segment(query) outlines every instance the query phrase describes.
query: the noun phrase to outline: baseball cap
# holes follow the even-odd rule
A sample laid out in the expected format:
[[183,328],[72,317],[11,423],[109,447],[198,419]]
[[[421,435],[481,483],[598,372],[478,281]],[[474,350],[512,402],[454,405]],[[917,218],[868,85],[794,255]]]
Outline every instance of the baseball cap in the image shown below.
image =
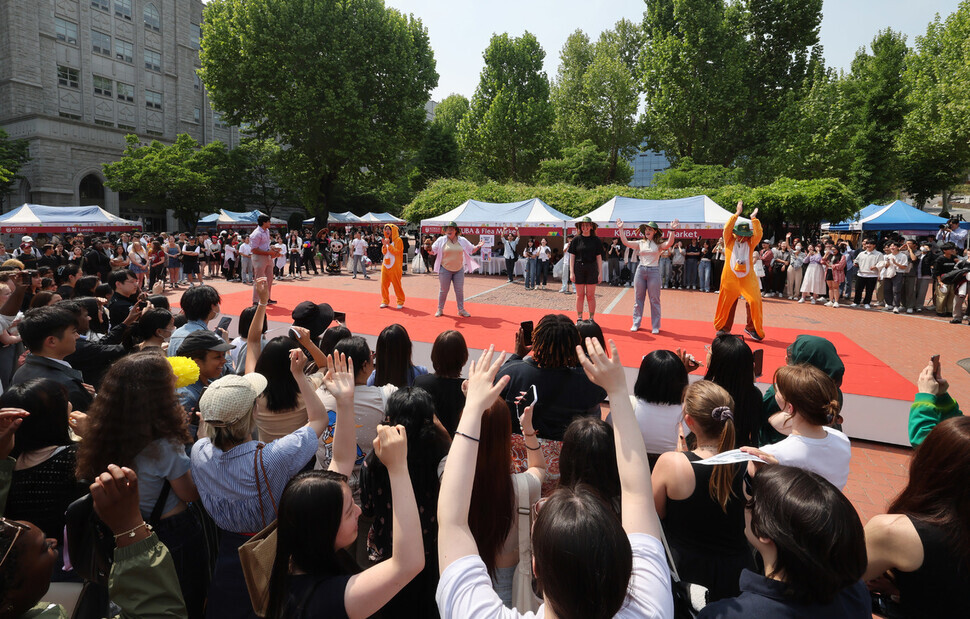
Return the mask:
[[263,375],[256,373],[250,373],[243,376],[232,374],[220,378],[210,384],[203,393],[199,401],[199,409],[202,420],[211,425],[219,427],[232,424],[242,419],[252,411],[256,400],[265,389],[268,383],[267,379]]
[[955,363],[959,366],[968,372],[970,372],[970,357],[959,360]]
[[188,353],[205,350],[225,352],[235,347],[228,343],[212,331],[204,330],[199,330],[191,333],[185,337],[178,349],[179,354],[184,355]]
[[22,239],[22,243],[29,243],[33,242],[33,241],[32,237],[28,236],[23,236]]
[[317,304],[310,301],[303,301],[296,306],[291,314],[294,325],[306,328],[310,331],[311,337],[316,338],[328,328],[334,319],[334,311],[330,305],[326,303]]

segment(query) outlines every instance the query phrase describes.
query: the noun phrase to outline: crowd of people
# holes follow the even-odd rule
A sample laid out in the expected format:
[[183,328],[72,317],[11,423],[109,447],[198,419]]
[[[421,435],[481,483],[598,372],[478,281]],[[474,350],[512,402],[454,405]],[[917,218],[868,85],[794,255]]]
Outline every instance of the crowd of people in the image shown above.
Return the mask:
[[[865,525],[842,491],[850,477],[851,441],[840,430],[844,366],[831,342],[817,336],[799,335],[765,395],[755,386],[754,353],[743,338],[729,334],[715,336],[703,364],[680,351],[656,350],[643,357],[633,389],[628,388],[618,349],[593,320],[549,314],[536,324],[530,341],[523,331],[506,334],[509,357],[490,348],[472,362],[461,331],[445,330],[434,340],[430,369],[414,362],[406,323],[384,328],[374,348],[338,321],[330,305],[305,301],[292,310],[293,326],[286,336],[266,338],[270,279],[255,269],[254,303],[238,316],[236,339],[215,321],[222,315],[220,294],[179,261],[189,283],[174,313],[163,293],[164,278],[141,278],[131,262],[113,262],[94,240],[80,251],[84,263],[0,265],[0,324],[4,336],[0,435],[0,618],[58,616],[67,611],[45,601],[50,583],[80,589],[83,616],[164,617],[509,617],[672,617],[692,604],[702,617],[870,617],[874,609],[907,617],[958,616],[970,577],[970,423],[951,396],[939,367],[930,362],[919,378],[908,429],[916,449],[907,486],[886,511]],[[441,280],[459,290],[463,268],[477,250],[454,229],[433,247]],[[571,270],[582,303],[604,255],[586,251],[596,224],[581,225]],[[654,258],[676,247],[649,225],[637,250]],[[82,558],[105,553],[111,575],[94,572]],[[657,288],[655,265],[645,265],[636,286]],[[47,293],[38,266],[52,268],[56,295]],[[109,548],[76,532],[100,526]],[[205,256],[205,245],[187,238],[190,259]],[[683,593],[687,583],[707,589],[703,601]],[[259,262],[279,257],[258,238]],[[87,501],[89,518],[71,518]]]

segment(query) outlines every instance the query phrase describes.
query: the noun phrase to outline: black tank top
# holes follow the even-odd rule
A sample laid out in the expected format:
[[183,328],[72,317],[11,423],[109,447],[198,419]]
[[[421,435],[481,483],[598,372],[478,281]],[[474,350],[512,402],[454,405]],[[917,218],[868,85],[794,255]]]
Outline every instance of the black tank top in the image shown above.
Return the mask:
[[667,499],[666,517],[663,521],[663,528],[670,544],[677,547],[701,551],[726,553],[747,552],[748,546],[744,531],[744,501],[742,489],[744,467],[739,464],[727,465],[736,469],[732,484],[733,495],[728,500],[726,513],[710,495],[709,482],[716,467],[697,463],[702,459],[692,452],[685,452],[691,464],[695,478],[695,488],[691,496],[683,500]]
[[961,557],[953,540],[938,526],[926,523],[909,516],[920,538],[923,548],[924,559],[922,565],[913,572],[892,571],[900,592],[900,600],[907,617],[951,617],[966,616],[966,593],[970,588],[970,557]]

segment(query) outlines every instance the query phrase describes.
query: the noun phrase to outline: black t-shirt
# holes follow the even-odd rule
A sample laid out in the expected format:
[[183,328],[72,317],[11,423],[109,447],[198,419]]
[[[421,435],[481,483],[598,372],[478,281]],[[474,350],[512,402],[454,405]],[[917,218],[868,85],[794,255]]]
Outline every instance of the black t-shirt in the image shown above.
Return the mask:
[[701,249],[699,245],[692,243],[687,246],[685,250],[686,255],[686,259],[691,260],[699,260],[700,255],[688,255],[691,254],[700,254]]
[[285,615],[293,617],[325,617],[335,619],[349,619],[344,603],[345,591],[350,575],[340,575],[322,579],[316,576],[303,574],[290,576],[290,594]]
[[[184,255],[183,253],[182,258],[183,265],[192,265],[197,264],[199,260],[199,256],[193,255]],[[200,251],[200,247],[198,244],[190,243],[186,243],[183,247],[183,251],[197,252]]]
[[56,292],[59,295],[64,299],[69,299],[73,298],[74,294],[74,288],[66,284],[62,284],[64,285],[59,286]]
[[941,255],[935,261],[933,269],[933,274],[935,277],[939,277],[953,270],[958,260],[957,256],[948,257]]
[[588,236],[576,235],[569,244],[569,253],[575,255],[577,263],[595,263],[598,256],[602,256],[603,250],[602,242],[594,234]]
[[413,387],[419,387],[429,392],[435,404],[436,413],[443,426],[447,429],[450,435],[454,436],[461,413],[465,403],[465,396],[461,391],[462,378],[451,378],[441,377],[434,374],[427,374],[415,378]]

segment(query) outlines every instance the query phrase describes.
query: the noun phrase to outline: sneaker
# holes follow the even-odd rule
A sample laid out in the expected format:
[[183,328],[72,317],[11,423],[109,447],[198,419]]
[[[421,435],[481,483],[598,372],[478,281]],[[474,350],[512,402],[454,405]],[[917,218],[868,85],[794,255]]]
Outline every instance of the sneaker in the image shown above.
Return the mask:
[[949,321],[951,325],[952,324],[960,324],[962,323],[962,319],[958,319],[954,318]]
[[914,310],[911,308],[907,308],[906,313],[908,314],[912,314]]
[[370,277],[365,275],[364,278],[365,280],[369,280],[374,279]]
[[277,301],[272,299],[269,299],[268,302],[268,304],[277,304]]
[[404,307],[404,305],[403,304],[399,304],[395,307],[397,307],[397,309],[403,309]]
[[660,333],[660,330],[658,329],[652,329],[651,333],[655,335]]
[[387,308],[388,306],[388,304],[386,303],[381,303],[379,307],[382,308]]
[[865,304],[864,307],[864,309],[868,310],[872,309],[871,305],[869,304]]
[[895,314],[899,314],[900,312],[900,308],[898,307],[894,307],[892,311]]
[[811,300],[811,304],[816,304],[817,302],[815,298],[812,298]]
[[830,305],[834,308],[839,308],[840,306],[838,302],[835,302]]
[[637,332],[639,329],[640,328],[636,325],[634,325],[630,327],[630,332]]
[[850,304],[849,307],[854,308],[854,307],[858,307],[858,304],[857,304],[853,302],[853,303]]
[[441,317],[443,315],[443,311],[439,309],[435,313],[434,315],[437,319],[437,317]]
[[805,302],[805,298],[803,297],[802,297],[798,299],[798,303],[803,303]]
[[754,331],[750,330],[746,328],[745,330],[744,328],[744,333],[748,335],[750,337],[755,341],[759,341],[759,342],[763,340],[764,339],[760,336]]
[[459,316],[467,318],[471,317],[470,313],[465,310],[459,310]]
[[830,301],[825,303],[825,306],[830,307],[834,306],[833,305],[833,302]]

